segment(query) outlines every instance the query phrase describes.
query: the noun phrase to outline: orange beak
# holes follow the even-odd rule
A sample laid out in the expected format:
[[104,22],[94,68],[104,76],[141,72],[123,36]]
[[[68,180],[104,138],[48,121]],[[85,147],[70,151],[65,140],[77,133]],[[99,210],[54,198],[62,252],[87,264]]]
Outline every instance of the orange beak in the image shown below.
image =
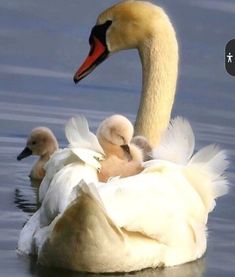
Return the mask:
[[77,71],[74,76],[74,82],[77,83],[82,79],[88,75],[90,73],[102,62],[108,57],[109,52],[107,48],[98,38],[94,36],[93,40],[89,54],[84,62],[81,66]]

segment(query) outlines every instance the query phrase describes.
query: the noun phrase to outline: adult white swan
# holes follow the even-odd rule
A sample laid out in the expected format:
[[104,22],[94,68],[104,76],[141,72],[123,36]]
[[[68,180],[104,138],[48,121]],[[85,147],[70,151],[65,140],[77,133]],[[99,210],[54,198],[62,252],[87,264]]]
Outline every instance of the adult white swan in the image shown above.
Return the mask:
[[[151,161],[145,164],[146,169],[140,174],[131,177],[120,179],[115,178],[107,184],[93,183],[89,184],[83,183],[78,184],[77,197],[71,205],[48,226],[43,227],[34,235],[36,243],[39,264],[61,267],[79,271],[98,272],[125,272],[143,269],[148,267],[171,266],[188,262],[200,258],[206,251],[206,226],[208,214],[215,206],[215,198],[224,194],[227,190],[226,182],[222,176],[224,170],[227,165],[224,152],[213,146],[206,147],[193,156],[194,146],[194,136],[190,126],[185,120],[177,119],[172,123],[155,154],[160,159]],[[141,101],[136,123],[136,133],[146,136],[154,147],[158,144],[162,135],[168,124],[174,98],[177,77],[178,61],[178,48],[174,30],[167,16],[162,9],[150,3],[141,1],[124,1],[110,8],[100,15],[90,37],[91,50],[87,59],[75,75],[74,80],[79,81],[90,72],[111,53],[120,50],[130,48],[138,48],[143,66],[143,89]]]
[[143,82],[142,95],[137,116],[135,127],[135,133],[145,136],[155,148],[159,142],[163,132],[167,127],[169,122],[176,89],[176,85],[178,73],[178,46],[174,29],[168,17],[162,9],[150,3],[141,1],[133,1],[124,1],[112,7],[101,14],[97,19],[97,23],[91,32],[89,40],[91,49],[87,58],[74,77],[75,84],[89,74],[94,68],[108,57],[112,53],[122,50],[132,48],[137,48],[142,62]]

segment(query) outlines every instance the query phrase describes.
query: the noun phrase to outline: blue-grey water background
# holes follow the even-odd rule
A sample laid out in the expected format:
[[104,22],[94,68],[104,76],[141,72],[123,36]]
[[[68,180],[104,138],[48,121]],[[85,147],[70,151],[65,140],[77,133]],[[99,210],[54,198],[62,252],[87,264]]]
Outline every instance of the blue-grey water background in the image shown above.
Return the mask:
[[[86,274],[42,268],[37,265],[34,260],[17,256],[16,247],[19,233],[24,223],[36,208],[36,199],[35,188],[31,186],[27,176],[34,161],[34,156],[17,163],[16,156],[23,148],[27,135],[33,127],[42,125],[50,127],[56,135],[62,148],[67,143],[64,134],[64,124],[71,115],[82,113],[87,117],[92,129],[95,130],[100,121],[109,114],[122,113],[134,121],[139,101],[141,84],[141,69],[137,51],[126,51],[112,56],[77,86],[72,81],[73,74],[88,53],[88,39],[91,27],[95,24],[98,13],[117,1],[111,0],[42,0],[38,1],[28,0],[0,0],[0,178],[0,276],[81,276]],[[234,189],[235,171],[234,165],[235,157],[235,78],[228,75],[224,68],[224,49],[227,42],[235,36],[235,0],[160,0],[155,2],[163,6],[170,16],[176,28],[180,45],[180,73],[177,93],[173,115],[182,115],[190,120],[195,131],[197,148],[212,143],[216,143],[227,149],[231,163],[228,171],[231,187],[228,195],[218,200],[216,208],[210,216],[208,226],[208,250],[204,258],[194,263],[174,268],[162,270],[147,270],[134,274],[140,277],[153,275],[162,277],[207,276],[215,277],[226,276],[235,276],[235,193]]]

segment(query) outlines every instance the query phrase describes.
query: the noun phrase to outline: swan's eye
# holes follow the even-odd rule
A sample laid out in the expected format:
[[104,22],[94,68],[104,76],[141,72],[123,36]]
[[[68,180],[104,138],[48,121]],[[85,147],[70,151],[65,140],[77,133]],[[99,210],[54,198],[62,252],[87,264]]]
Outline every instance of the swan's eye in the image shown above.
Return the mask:
[[36,141],[32,141],[32,145],[36,145]]
[[94,42],[94,37],[98,38],[100,41],[106,44],[106,33],[109,27],[111,26],[112,22],[111,20],[108,20],[104,23],[99,25],[95,25],[92,29],[89,39],[89,44],[92,46]]

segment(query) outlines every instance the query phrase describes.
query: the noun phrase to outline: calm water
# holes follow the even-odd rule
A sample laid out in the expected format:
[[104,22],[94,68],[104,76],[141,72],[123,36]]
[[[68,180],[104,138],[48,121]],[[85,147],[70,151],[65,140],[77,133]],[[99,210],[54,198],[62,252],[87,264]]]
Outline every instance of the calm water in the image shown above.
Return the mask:
[[[24,145],[26,136],[34,126],[45,125],[51,128],[57,136],[61,146],[66,145],[63,129],[64,122],[72,115],[82,113],[87,117],[93,130],[105,116],[115,113],[123,113],[133,120],[138,106],[141,78],[140,65],[136,51],[124,52],[112,57],[79,85],[75,86],[72,81],[73,73],[83,60],[88,51],[88,38],[90,29],[95,22],[98,13],[116,1],[112,0],[88,0],[84,1],[74,0],[41,1],[23,0],[0,0],[0,163],[0,276],[64,276],[82,276],[86,274],[44,269],[36,265],[35,261],[22,257],[18,257],[15,250],[19,233],[23,225],[36,208],[36,189],[31,185],[27,176],[35,158],[30,158],[17,163],[16,157]],[[233,0],[163,0],[153,1],[165,7],[176,27],[181,49],[181,61],[178,91],[173,114],[182,115],[190,120],[196,133],[197,148],[210,143],[217,143],[228,150],[231,163],[228,174],[231,185],[230,194],[218,200],[216,209],[210,216],[208,227],[209,236],[207,255],[197,262],[165,270],[147,270],[135,274],[139,277],[152,276],[168,277],[235,276],[235,193],[234,189],[235,173],[234,163],[235,159],[235,78],[228,76],[224,69],[224,48],[227,41],[235,37],[235,4]]]

